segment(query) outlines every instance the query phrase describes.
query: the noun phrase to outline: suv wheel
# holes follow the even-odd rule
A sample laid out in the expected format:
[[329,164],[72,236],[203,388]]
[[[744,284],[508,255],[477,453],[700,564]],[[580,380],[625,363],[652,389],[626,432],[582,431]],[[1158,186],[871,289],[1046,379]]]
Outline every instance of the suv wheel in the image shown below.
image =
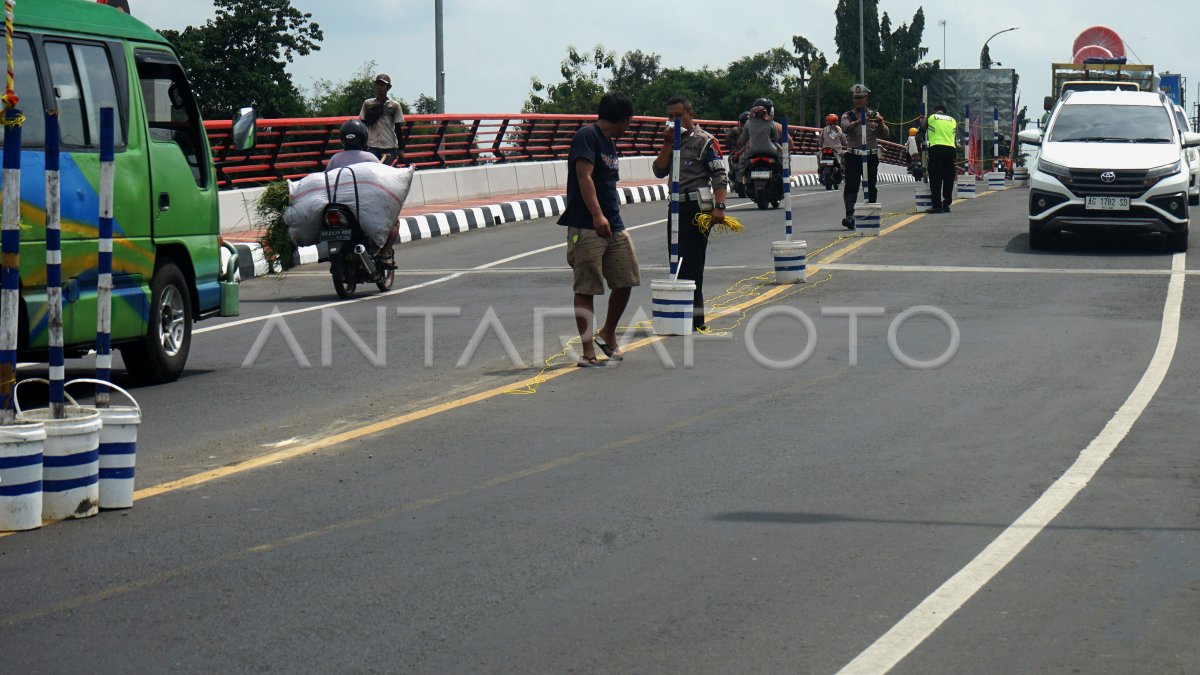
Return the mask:
[[1052,234],[1043,229],[1040,223],[1032,220],[1029,223],[1029,244],[1031,249],[1036,250],[1042,250],[1048,247]]
[[1177,233],[1171,233],[1167,235],[1168,239],[1168,246],[1170,251],[1176,253],[1185,253],[1188,249],[1188,231]]

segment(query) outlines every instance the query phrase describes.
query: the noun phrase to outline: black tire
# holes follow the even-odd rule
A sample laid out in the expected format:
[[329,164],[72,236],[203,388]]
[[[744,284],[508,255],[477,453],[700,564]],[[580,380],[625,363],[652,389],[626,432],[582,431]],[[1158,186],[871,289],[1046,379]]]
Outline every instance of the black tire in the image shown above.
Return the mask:
[[331,277],[335,291],[340,299],[349,299],[354,295],[357,285],[356,270],[343,254],[332,259],[330,263],[330,269]]
[[766,210],[769,205],[769,200],[765,189],[763,190],[757,190],[755,196],[755,200],[758,210]]
[[127,373],[139,384],[158,384],[175,381],[183,372],[189,353],[192,334],[192,302],[185,278],[175,263],[167,262],[156,270],[151,281],[151,301],[149,321],[146,334],[141,340],[121,345],[120,349]]
[[780,202],[778,201],[772,201],[771,204],[771,209],[775,209],[779,208]]
[[395,273],[395,269],[389,269],[383,271],[376,281],[376,285],[379,291],[384,292],[389,291],[392,287],[394,283]]
[[1171,233],[1167,235],[1168,239],[1168,246],[1170,251],[1174,253],[1186,253],[1188,250],[1188,231],[1178,233]]
[[1044,231],[1036,221],[1029,221],[1029,245],[1032,250],[1043,250],[1048,248],[1051,237],[1051,233]]
[[743,186],[739,183],[735,183],[735,190],[737,195],[741,198],[745,198],[745,190]]

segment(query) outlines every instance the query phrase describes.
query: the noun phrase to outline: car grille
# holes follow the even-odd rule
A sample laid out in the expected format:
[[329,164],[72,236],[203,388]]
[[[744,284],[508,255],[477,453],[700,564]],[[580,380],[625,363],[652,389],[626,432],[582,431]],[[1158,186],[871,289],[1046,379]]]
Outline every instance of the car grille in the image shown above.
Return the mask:
[[1104,171],[1071,170],[1072,178],[1070,182],[1063,181],[1069,189],[1078,197],[1094,196],[1104,196],[1136,198],[1144,194],[1150,186],[1146,184],[1147,171],[1143,170],[1135,171],[1115,171],[1116,178],[1111,182],[1101,181],[1101,175],[1108,172]]

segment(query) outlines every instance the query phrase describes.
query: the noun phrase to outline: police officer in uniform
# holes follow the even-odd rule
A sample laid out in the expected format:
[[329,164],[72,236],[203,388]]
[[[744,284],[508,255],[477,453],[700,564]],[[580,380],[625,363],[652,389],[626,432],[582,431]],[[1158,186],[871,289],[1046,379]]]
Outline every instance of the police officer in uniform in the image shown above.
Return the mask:
[[[853,208],[856,202],[861,181],[865,179],[867,183],[869,203],[878,202],[877,177],[879,158],[878,139],[890,136],[890,129],[881,114],[869,108],[871,92],[864,84],[856,84],[851,89],[854,107],[841,116],[841,128],[848,137],[850,146],[846,154],[844,173],[846,182],[844,190],[845,217],[842,222],[843,226],[854,230]],[[863,177],[862,148],[860,114],[860,109],[866,109],[867,127],[866,139],[868,164],[867,169],[867,176]]]
[[926,137],[928,152],[928,174],[933,207],[927,213],[949,213],[955,189],[956,175],[955,163],[957,157],[956,140],[958,125],[956,120],[947,114],[945,105],[939,104],[933,107],[934,114],[921,121]]
[[[708,205],[700,202],[710,194],[712,199],[711,214],[714,223],[724,222],[728,181],[719,146],[714,137],[694,124],[692,103],[684,97],[676,95],[667,101],[667,117],[672,121],[679,119],[682,127],[681,146],[679,225],[679,254],[682,260],[678,277],[695,281],[693,324],[696,329],[705,329],[703,278],[708,239],[694,224],[695,217]],[[670,173],[673,154],[674,134],[672,125],[664,132],[662,148],[653,163],[653,174],[659,178],[666,178]]]

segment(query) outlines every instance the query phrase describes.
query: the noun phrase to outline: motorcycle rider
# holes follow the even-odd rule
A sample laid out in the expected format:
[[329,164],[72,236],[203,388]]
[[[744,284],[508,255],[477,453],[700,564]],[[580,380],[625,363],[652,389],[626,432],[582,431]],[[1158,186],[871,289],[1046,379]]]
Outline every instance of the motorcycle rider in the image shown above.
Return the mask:
[[743,148],[742,136],[746,123],[750,117],[750,111],[745,111],[739,115],[739,125],[729,129],[726,135],[726,150],[728,159],[729,173],[728,178],[730,185],[735,187],[739,195],[743,195],[739,171],[741,154]]
[[755,101],[739,141],[742,148],[739,173],[744,177],[746,168],[752,156],[774,156],[782,164],[782,125],[773,120],[773,102],[766,98],[760,98]]
[[[369,132],[367,125],[359,119],[350,119],[343,123],[338,132],[344,149],[329,159],[325,170],[330,171],[360,163],[381,163],[376,154],[366,151]],[[396,269],[394,258],[394,244],[399,235],[399,220],[392,224],[386,240],[379,253],[379,264],[386,269]]]
[[840,168],[843,164],[843,155],[849,144],[849,140],[839,124],[839,116],[831,112],[825,117],[826,125],[822,130],[820,136],[820,149],[833,149],[833,158],[836,168]]

